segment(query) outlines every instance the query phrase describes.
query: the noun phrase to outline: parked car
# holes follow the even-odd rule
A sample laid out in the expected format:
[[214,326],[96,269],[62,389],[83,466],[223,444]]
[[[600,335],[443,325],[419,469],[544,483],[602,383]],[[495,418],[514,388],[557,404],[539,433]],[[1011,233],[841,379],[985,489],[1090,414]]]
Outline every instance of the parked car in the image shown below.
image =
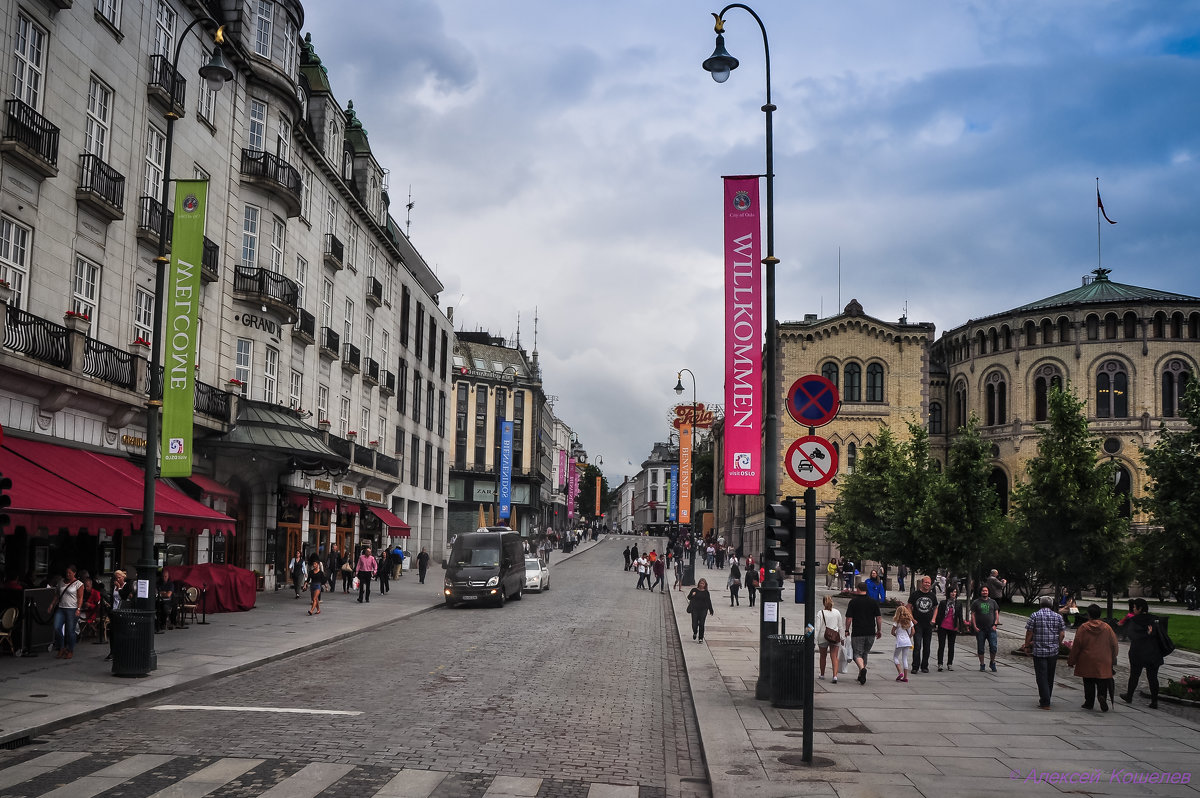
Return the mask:
[[536,558],[526,558],[525,563],[525,573],[526,575],[524,587],[524,591],[537,591],[548,590],[550,586],[550,581],[549,568]]

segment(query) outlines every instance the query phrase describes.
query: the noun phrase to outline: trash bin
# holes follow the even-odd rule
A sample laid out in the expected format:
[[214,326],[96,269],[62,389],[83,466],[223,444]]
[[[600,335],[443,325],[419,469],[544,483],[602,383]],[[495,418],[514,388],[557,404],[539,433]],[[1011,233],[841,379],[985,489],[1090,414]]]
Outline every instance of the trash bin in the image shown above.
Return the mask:
[[112,674],[116,676],[129,677],[147,676],[152,669],[152,638],[154,626],[154,611],[130,609],[130,610],[115,610],[111,615],[110,629],[112,658]]
[[805,694],[803,660],[805,648],[805,635],[796,635],[779,634],[769,636],[771,647],[770,699],[772,707],[790,709],[803,707]]
[[695,585],[695,563],[689,560],[684,562],[682,566],[682,584],[685,586],[690,586]]
[[806,581],[799,579],[795,579],[795,603],[800,604],[804,603],[806,599]]

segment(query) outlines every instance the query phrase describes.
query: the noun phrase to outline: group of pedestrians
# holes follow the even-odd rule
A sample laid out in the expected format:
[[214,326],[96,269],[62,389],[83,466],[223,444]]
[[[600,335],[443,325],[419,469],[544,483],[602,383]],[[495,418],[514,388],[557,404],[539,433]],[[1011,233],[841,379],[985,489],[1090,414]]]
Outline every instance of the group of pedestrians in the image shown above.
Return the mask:
[[637,544],[625,548],[624,554],[626,571],[633,570],[638,574],[636,589],[641,590],[646,589],[653,593],[657,588],[660,593],[666,593],[665,575],[668,566],[666,561],[670,554],[669,549],[662,557],[653,549],[647,554],[643,555],[638,552]]
[[[357,578],[357,603],[370,603],[372,581],[379,580],[378,595],[386,595],[390,590],[391,574],[402,575],[405,556],[402,549],[382,550],[377,557],[373,554],[371,544],[363,545],[357,558],[342,555],[338,547],[334,545],[325,561],[315,552],[306,559],[298,549],[288,564],[288,573],[291,579],[296,599],[300,598],[301,592],[308,592],[310,600],[308,615],[321,614],[321,599],[327,593],[335,593],[339,574],[343,593],[349,594]],[[424,584],[429,561],[427,549],[423,546],[416,559],[420,583]]]

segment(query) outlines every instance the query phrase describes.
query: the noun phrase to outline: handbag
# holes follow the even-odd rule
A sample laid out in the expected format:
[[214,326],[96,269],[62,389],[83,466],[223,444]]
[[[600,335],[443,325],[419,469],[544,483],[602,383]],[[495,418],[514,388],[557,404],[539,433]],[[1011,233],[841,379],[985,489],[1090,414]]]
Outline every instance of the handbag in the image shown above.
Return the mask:
[[1161,653],[1164,657],[1173,653],[1176,647],[1167,633],[1162,627],[1160,622],[1156,620],[1153,625],[1156,638]]
[[[825,641],[834,645],[837,645],[841,643],[841,636],[837,629],[830,626],[826,623],[823,635]],[[822,617],[824,620],[823,611],[822,613]]]
[[353,568],[349,562],[349,561],[342,563],[341,570],[344,573],[353,573]]

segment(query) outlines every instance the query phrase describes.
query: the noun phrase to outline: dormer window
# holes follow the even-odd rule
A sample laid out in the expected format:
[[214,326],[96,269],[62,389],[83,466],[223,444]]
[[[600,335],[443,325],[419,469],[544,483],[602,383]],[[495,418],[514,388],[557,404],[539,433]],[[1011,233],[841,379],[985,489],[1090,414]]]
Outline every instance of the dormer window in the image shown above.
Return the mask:
[[353,155],[349,148],[345,148],[343,152],[341,172],[343,180],[349,180],[352,178],[353,170]]

